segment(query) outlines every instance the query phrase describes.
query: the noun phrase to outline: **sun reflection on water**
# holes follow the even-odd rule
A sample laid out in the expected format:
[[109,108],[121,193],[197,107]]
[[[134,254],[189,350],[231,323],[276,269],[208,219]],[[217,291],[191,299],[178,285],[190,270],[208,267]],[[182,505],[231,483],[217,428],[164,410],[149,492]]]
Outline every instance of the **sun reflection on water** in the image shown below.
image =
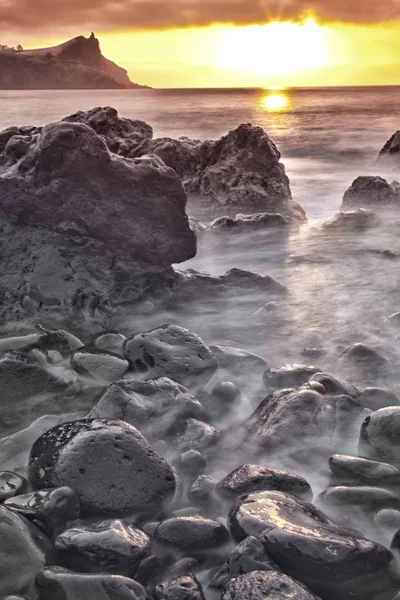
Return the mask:
[[260,104],[263,109],[269,111],[276,112],[283,111],[289,107],[290,103],[290,99],[287,93],[283,90],[270,90],[266,95],[262,96]]

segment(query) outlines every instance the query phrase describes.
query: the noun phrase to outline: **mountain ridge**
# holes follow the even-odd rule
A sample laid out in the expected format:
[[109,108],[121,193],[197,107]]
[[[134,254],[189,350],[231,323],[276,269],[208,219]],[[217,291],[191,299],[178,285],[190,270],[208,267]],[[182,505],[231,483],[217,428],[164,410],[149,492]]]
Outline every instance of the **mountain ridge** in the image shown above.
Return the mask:
[[80,35],[54,47],[23,50],[20,46],[17,50],[0,45],[0,89],[132,89],[149,87],[132,82],[126,70],[107,58],[103,56],[99,41],[92,32],[89,38]]

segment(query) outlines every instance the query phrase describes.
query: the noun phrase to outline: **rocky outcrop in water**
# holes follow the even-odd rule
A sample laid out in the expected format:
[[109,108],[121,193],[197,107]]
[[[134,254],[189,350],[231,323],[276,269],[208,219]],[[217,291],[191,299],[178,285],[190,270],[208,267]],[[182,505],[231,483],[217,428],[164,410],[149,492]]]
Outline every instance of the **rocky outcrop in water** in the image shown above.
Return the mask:
[[400,196],[397,188],[391,185],[384,179],[378,176],[361,176],[356,179],[345,193],[343,199],[341,210],[346,211],[359,208],[369,208],[373,207],[378,208],[392,207],[396,208],[400,207]]
[[299,205],[292,199],[289,182],[283,166],[280,162],[280,153],[273,142],[262,128],[247,124],[243,124],[218,140],[202,142],[185,138],[175,140],[168,138],[153,139],[151,128],[141,122],[119,118],[116,110],[109,107],[98,107],[90,111],[77,113],[66,119],[87,124],[104,136],[111,150],[123,156],[136,157],[151,153],[157,155],[180,176],[188,195],[190,212],[195,215],[218,216],[222,215],[233,216],[240,212],[255,213],[260,212],[275,213],[298,222],[305,222],[305,214]]

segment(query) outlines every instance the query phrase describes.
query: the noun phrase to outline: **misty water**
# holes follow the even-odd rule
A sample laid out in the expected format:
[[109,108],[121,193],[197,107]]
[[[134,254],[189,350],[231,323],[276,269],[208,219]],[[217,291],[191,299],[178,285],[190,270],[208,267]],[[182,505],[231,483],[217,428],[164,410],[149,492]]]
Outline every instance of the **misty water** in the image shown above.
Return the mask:
[[[395,364],[400,362],[400,342],[396,341],[397,332],[385,323],[386,318],[400,310],[400,215],[386,215],[386,225],[364,233],[327,235],[320,232],[320,225],[339,211],[343,194],[358,175],[380,175],[390,180],[400,177],[400,173],[389,172],[376,161],[379,150],[400,124],[400,87],[382,88],[342,88],[310,90],[302,89],[281,91],[249,90],[25,91],[0,92],[1,105],[0,128],[15,124],[43,124],[97,105],[111,105],[118,109],[121,116],[142,119],[153,126],[155,136],[186,136],[197,139],[217,138],[239,124],[249,122],[263,127],[278,146],[290,180],[293,198],[305,208],[309,223],[286,235],[269,230],[246,233],[203,234],[199,238],[197,256],[177,269],[190,268],[218,275],[234,267],[272,276],[287,288],[287,294],[277,296],[251,292],[235,293],[229,303],[199,299],[169,311],[152,311],[123,323],[124,328],[133,331],[154,327],[168,321],[188,327],[202,336],[207,343],[219,343],[239,346],[260,354],[273,365],[316,362],[322,369],[339,374],[335,358],[352,342],[363,342],[371,345]],[[303,355],[304,347],[323,346],[324,355],[316,360]],[[392,377],[386,384],[394,389],[398,388],[397,377]]]

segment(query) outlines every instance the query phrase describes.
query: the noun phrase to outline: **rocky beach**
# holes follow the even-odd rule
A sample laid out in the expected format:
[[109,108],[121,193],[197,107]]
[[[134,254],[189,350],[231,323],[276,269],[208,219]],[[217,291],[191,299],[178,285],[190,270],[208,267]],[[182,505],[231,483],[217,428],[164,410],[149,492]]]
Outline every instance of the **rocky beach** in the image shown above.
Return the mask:
[[[400,132],[376,150],[376,168],[348,183],[339,212],[320,224],[310,223],[292,191],[279,149],[263,127],[241,123],[216,140],[155,136],[150,123],[120,116],[113,107],[97,107],[42,126],[16,124],[0,132],[0,503],[0,600],[398,600],[400,596],[400,323],[398,281],[400,210]],[[262,259],[269,273],[247,268]],[[376,175],[379,165],[392,177]],[[366,273],[363,286],[356,273]]]

